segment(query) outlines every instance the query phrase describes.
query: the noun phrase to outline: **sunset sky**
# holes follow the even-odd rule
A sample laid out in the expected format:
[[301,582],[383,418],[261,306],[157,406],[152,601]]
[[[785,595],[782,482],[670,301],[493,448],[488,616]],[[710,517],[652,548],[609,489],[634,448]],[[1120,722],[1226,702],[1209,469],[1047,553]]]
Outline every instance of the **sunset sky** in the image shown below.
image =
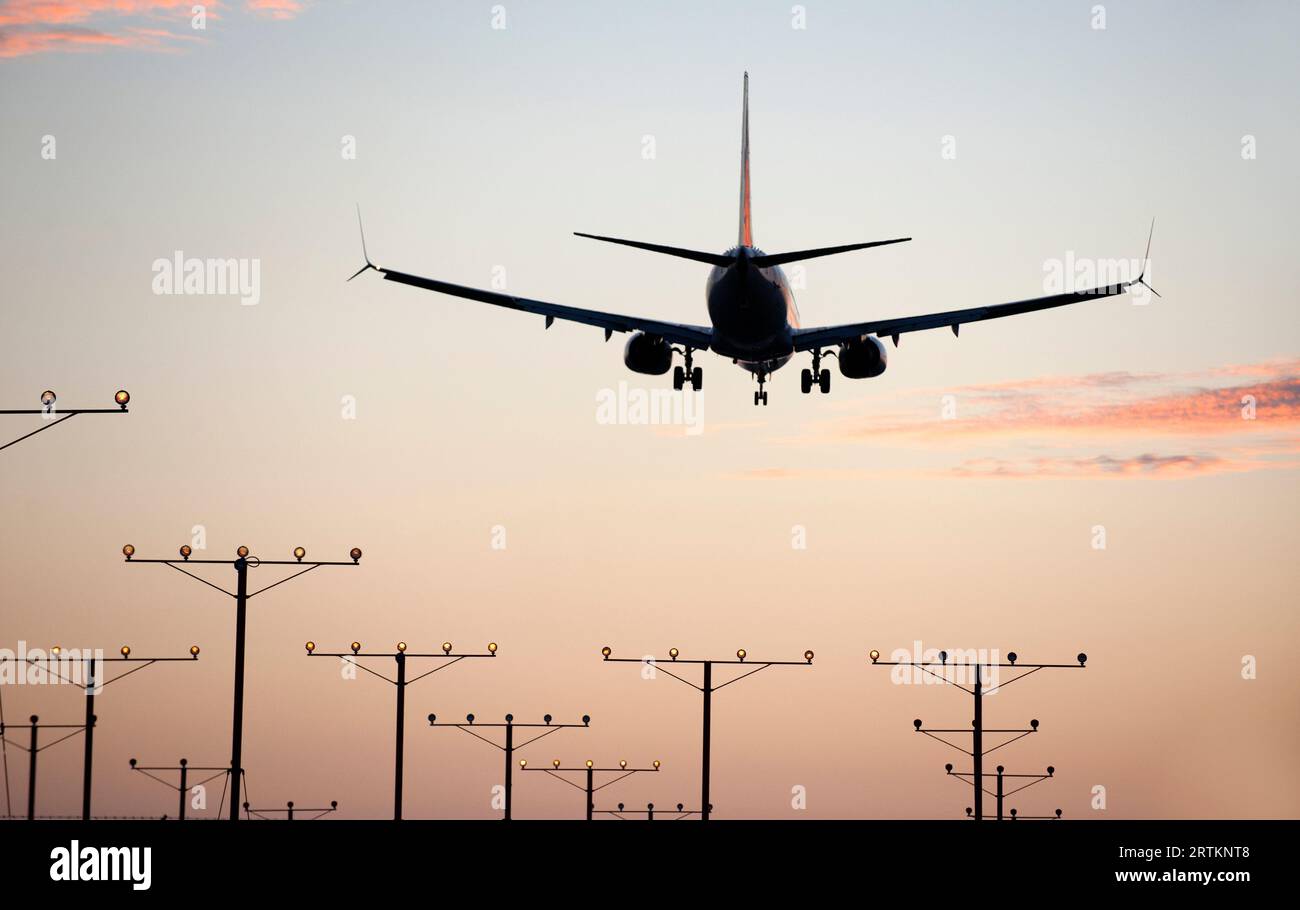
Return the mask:
[[[175,810],[169,793],[127,765],[228,762],[234,602],[162,566],[123,565],[121,545],[161,558],[202,537],[196,557],[287,559],[297,544],[321,560],[364,549],[360,567],[322,569],[251,601],[245,766],[254,803],[339,804],[347,818],[391,813],[393,690],[372,677],[344,681],[333,661],[303,656],[308,638],[324,649],[501,645],[495,660],[467,661],[408,689],[406,815],[489,819],[500,754],[456,730],[428,730],[424,716],[593,720],[520,753],[532,762],[664,763],[607,791],[608,803],[698,803],[700,698],[678,682],[599,658],[648,654],[794,660],[814,649],[813,667],[769,668],[714,698],[715,818],[960,818],[971,796],[942,766],[967,759],[912,731],[913,718],[949,728],[970,723],[968,699],[950,687],[895,685],[869,649],[987,649],[1054,664],[1088,652],[1087,669],[1044,671],[988,699],[985,717],[1003,727],[1041,720],[1041,732],[994,755],[1012,771],[1057,770],[1010,805],[1071,818],[1294,817],[1300,812],[1300,623],[1300,306],[1300,180],[1300,67],[1293,49],[1300,8],[1291,3],[1107,2],[1104,30],[1087,2],[854,4],[727,3],[355,2],[210,2],[197,29],[190,0],[0,1],[1,409],[36,407],[48,387],[65,407],[109,407],[116,388],[132,392],[129,416],[80,417],[0,453],[0,650],[54,645],[177,656],[199,643],[198,664],[156,665],[108,689],[98,704],[96,814],[155,815]],[[702,325],[707,266],[572,237],[575,230],[721,252],[735,241],[742,71],[749,70],[755,243],[771,252],[909,236],[912,242],[808,262],[796,292],[805,327],[1041,297],[1054,262],[1140,259],[1155,217],[1148,279],[1162,298],[1120,298],[904,337],[878,380],[834,379],[829,396],[799,394],[800,355],[770,381],[770,407],[754,409],[750,375],[705,353],[702,430],[599,422],[600,395],[671,385],[624,369],[619,338],[362,276],[355,206],[361,205],[370,257],[381,266],[566,304]],[[154,262],[184,257],[258,260],[260,297],[154,294]],[[4,721],[80,722],[84,703],[73,687],[3,687]],[[39,812],[79,812],[81,752],[77,741],[41,753]],[[531,773],[516,784],[516,817],[580,817],[581,795]],[[13,811],[26,808],[25,753],[7,750]],[[0,444],[40,425],[39,418],[3,417]],[[216,566],[203,577],[232,588],[234,570]],[[257,589],[286,575],[258,567]]]

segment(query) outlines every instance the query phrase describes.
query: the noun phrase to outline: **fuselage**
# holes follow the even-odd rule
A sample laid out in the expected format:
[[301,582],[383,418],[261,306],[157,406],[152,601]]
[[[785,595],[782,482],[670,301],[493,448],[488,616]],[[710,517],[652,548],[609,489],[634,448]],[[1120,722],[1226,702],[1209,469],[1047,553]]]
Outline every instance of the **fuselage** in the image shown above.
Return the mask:
[[730,357],[743,368],[753,373],[768,374],[783,366],[793,354],[793,329],[799,326],[799,315],[789,283],[780,266],[758,268],[748,262],[749,257],[762,254],[761,250],[750,247],[737,247],[726,253],[738,257],[733,265],[713,267],[706,285],[706,301],[713,331],[712,350],[723,356]]

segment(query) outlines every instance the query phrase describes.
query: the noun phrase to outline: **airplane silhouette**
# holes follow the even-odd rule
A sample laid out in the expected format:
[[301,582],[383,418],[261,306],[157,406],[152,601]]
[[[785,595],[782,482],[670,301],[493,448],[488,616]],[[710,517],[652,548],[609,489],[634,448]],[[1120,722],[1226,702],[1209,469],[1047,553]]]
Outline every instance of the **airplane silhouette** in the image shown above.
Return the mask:
[[[375,269],[387,280],[458,297],[544,316],[546,329],[557,319],[604,328],[606,342],[614,332],[632,332],[624,348],[624,364],[635,372],[659,376],[673,370],[673,389],[702,389],[702,368],[693,364],[694,351],[713,351],[753,374],[758,383],[753,404],[767,405],[766,380],[796,353],[810,352],[812,367],[801,371],[801,391],[806,394],[816,385],[823,394],[830,390],[830,373],[822,368],[822,356],[835,356],[842,376],[855,379],[878,377],[887,367],[886,349],[880,338],[891,337],[896,348],[903,333],[949,326],[956,336],[962,324],[1026,313],[1121,294],[1137,283],[1156,293],[1144,280],[1154,226],[1153,220],[1141,272],[1136,279],[1107,286],[1006,303],[945,312],[803,329],[783,264],[847,252],[909,241],[909,237],[767,255],[753,245],[750,196],[748,78],[745,72],[742,109],[741,162],[738,245],[720,254],[576,232],[580,236],[713,265],[705,288],[710,326],[675,323],[567,306],[468,287],[375,266],[368,258],[362,227],[363,266],[347,280]],[[673,368],[673,354],[681,354],[684,364]]]

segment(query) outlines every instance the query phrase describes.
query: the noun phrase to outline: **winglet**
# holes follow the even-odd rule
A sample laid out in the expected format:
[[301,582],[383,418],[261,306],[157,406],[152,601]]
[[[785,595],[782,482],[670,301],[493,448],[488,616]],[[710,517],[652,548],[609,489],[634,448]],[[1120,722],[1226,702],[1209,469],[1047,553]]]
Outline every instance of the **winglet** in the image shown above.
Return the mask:
[[1149,261],[1149,255],[1154,229],[1154,218],[1153,216],[1149,233],[1148,241],[1142,262],[1142,265],[1140,273],[1133,283],[1139,284],[1145,287],[1158,298],[1162,297],[1156,290],[1145,281],[1145,274]]
[[363,258],[366,264],[346,280],[350,281],[364,272],[368,270],[378,270],[369,259],[364,237],[364,229],[362,224],[361,215],[358,202],[357,207],[358,223],[363,251]]

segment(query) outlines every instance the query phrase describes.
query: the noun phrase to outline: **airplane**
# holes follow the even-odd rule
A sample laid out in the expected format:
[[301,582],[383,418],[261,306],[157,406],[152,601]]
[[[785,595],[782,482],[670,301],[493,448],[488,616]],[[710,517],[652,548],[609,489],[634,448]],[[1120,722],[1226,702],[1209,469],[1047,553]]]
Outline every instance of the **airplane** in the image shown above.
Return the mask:
[[[831,373],[821,365],[824,356],[835,357],[841,374],[850,379],[876,378],[886,370],[887,358],[882,338],[891,338],[896,349],[902,334],[948,326],[956,337],[963,324],[1048,309],[1120,294],[1136,284],[1156,293],[1145,280],[1154,220],[1138,278],[1107,286],[1013,302],[935,313],[804,328],[782,264],[910,241],[908,237],[772,254],[754,247],[751,208],[748,77],[745,72],[742,107],[738,244],[720,254],[578,232],[574,235],[709,264],[712,268],[705,287],[710,326],[683,324],[567,306],[464,286],[375,266],[368,257],[358,209],[364,264],[348,281],[372,269],[386,280],[484,303],[544,316],[547,330],[558,319],[603,328],[607,343],[614,332],[631,332],[624,349],[624,364],[632,371],[655,376],[673,372],[673,389],[702,389],[702,368],[694,364],[694,352],[711,350],[751,373],[758,383],[753,405],[768,405],[767,380],[797,353],[811,354],[811,368],[801,370],[801,391],[807,395],[815,385],[823,393],[829,393]],[[683,364],[673,367],[673,354],[681,355]]]

